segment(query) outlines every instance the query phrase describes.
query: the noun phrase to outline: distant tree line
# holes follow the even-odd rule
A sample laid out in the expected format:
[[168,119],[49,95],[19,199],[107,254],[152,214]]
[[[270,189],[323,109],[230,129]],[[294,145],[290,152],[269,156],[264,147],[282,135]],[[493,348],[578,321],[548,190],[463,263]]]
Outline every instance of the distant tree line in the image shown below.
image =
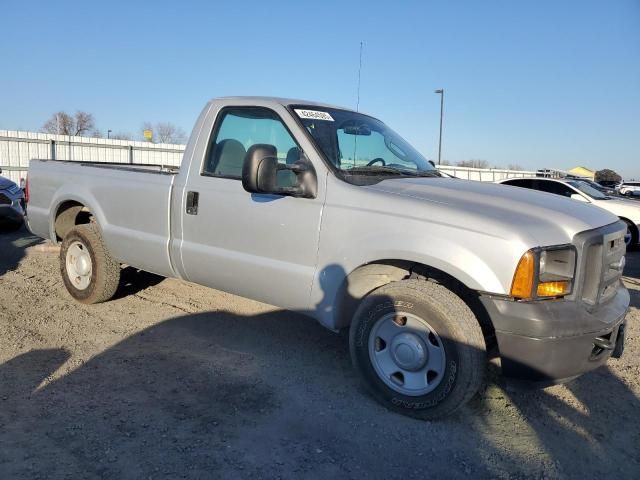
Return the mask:
[[[126,140],[139,140],[148,141],[152,143],[166,143],[181,144],[186,142],[187,136],[184,130],[169,122],[144,122],[141,127],[137,138],[130,133],[120,131],[116,132],[108,131],[107,135],[102,131],[96,128],[94,114],[82,111],[77,111],[73,114],[63,111],[58,111],[53,114],[43,125],[41,130],[45,133],[61,135],[92,137],[104,138],[106,135],[111,139]],[[147,130],[151,132],[151,138],[145,138],[144,133]]]

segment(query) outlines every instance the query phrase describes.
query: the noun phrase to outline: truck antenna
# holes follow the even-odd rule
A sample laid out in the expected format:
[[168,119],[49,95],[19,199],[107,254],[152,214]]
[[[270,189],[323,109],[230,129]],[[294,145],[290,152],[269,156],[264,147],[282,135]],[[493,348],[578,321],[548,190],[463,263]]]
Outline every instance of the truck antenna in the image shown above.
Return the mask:
[[359,59],[358,77],[357,90],[357,96],[356,111],[359,111],[360,93],[361,78],[362,60],[363,47],[363,43],[362,41],[360,42]]

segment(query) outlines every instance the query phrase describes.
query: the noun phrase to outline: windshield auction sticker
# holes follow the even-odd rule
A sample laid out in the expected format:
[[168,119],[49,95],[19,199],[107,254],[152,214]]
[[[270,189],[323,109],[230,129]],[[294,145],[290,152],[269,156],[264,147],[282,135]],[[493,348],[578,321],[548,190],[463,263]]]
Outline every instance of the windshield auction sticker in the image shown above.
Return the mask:
[[330,114],[326,112],[312,110],[300,109],[295,109],[295,111],[300,118],[309,119],[328,121],[335,121]]

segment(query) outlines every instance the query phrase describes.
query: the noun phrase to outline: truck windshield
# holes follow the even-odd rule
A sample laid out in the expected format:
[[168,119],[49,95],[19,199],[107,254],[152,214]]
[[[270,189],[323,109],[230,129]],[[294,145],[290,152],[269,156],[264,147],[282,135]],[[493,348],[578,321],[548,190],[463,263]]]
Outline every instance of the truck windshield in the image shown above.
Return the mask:
[[407,142],[383,123],[376,119],[356,112],[330,108],[295,106],[293,110],[325,156],[343,176],[440,176],[437,170],[416,150]]
[[598,190],[594,188],[586,182],[577,180],[579,181],[569,181],[568,183],[582,192],[594,199],[599,200],[606,200],[610,198]]

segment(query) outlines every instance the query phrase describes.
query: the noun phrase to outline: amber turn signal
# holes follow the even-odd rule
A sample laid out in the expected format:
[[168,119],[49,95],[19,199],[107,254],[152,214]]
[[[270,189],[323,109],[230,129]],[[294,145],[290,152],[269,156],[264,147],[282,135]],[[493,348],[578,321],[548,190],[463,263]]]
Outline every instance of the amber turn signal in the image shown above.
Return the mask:
[[515,298],[522,299],[532,298],[533,294],[533,290],[535,270],[534,266],[535,256],[532,250],[528,250],[521,258],[515,272],[511,288],[511,296]]

